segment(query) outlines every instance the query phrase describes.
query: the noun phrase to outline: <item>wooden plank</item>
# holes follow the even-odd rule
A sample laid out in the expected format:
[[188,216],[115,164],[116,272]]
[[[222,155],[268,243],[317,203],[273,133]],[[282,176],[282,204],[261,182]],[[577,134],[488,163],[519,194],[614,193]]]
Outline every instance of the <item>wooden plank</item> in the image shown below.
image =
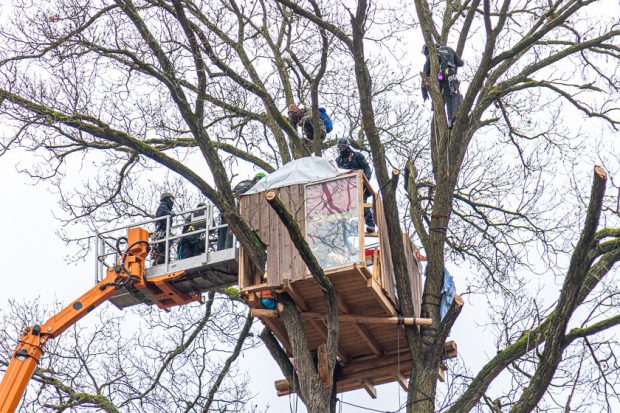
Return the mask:
[[245,287],[249,286],[250,279],[246,271],[248,271],[248,266],[246,266],[244,262],[245,256],[244,248],[240,246],[239,251],[239,267],[238,282],[240,291],[242,291]]
[[370,396],[373,400],[377,398],[377,391],[376,389],[370,380],[366,379],[365,379],[363,380],[362,381],[362,386]]
[[400,372],[396,372],[396,375],[395,373],[396,380],[404,391],[408,391],[408,384],[409,380],[401,373]]
[[[306,219],[305,210],[305,194],[304,185],[295,185],[291,187],[291,196],[290,200],[291,204],[296,206],[299,211],[299,216],[297,216],[300,229],[305,237],[305,223]],[[306,278],[307,269],[299,252],[292,245],[292,265],[293,267],[291,280],[295,281],[302,280]]]
[[[381,346],[372,335],[365,326],[355,323],[354,326],[360,337],[366,344],[370,348],[371,352],[377,355],[380,355],[384,352]],[[347,314],[350,312],[347,304],[343,297],[338,293],[336,293],[338,301],[339,308],[342,313]]]
[[[290,237],[284,228],[285,231],[279,235],[279,254],[280,252],[279,263],[280,279],[284,285],[286,280],[291,280],[292,276],[292,251],[293,247]],[[291,187],[285,187],[280,190],[280,198],[289,211],[294,217],[294,212],[291,207],[291,195],[290,197]]]
[[457,357],[458,353],[457,348],[457,344],[455,341],[451,340],[452,341],[447,341],[444,345],[444,357],[442,357],[446,359],[450,358],[454,358]]
[[269,210],[268,219],[269,245],[267,253],[267,282],[269,286],[281,285],[282,281],[280,269],[280,262],[281,246],[279,241],[280,237],[280,233],[287,231],[277,214],[269,204],[265,202],[264,207]]
[[417,259],[415,255],[416,248],[415,247],[407,234],[403,233],[403,243],[405,251],[405,261],[407,268],[411,290],[412,302],[413,300],[414,313],[419,315],[421,311],[421,299],[422,295],[421,276],[419,261]]
[[438,378],[441,383],[445,382],[445,371],[443,369],[439,368],[438,371]]
[[261,308],[260,300],[258,296],[255,292],[249,292],[246,296],[245,300],[249,307],[252,308]]
[[359,245],[360,253],[359,259],[360,263],[365,261],[365,236],[362,234],[365,234],[365,224],[363,202],[363,191],[364,187],[363,182],[363,171],[358,171],[356,175],[357,188],[358,198],[357,206],[358,212],[358,223]]
[[[313,329],[318,333],[323,341],[327,341],[328,337],[326,327],[321,321],[315,320],[308,320]],[[347,351],[343,347],[339,342],[337,352],[338,356],[343,364],[348,364],[351,358]]]
[[280,327],[277,323],[272,320],[268,319],[261,319],[264,325],[276,336],[283,346],[288,355],[291,356],[292,354],[292,347],[285,332]]
[[258,195],[261,197],[261,201],[258,207],[260,208],[259,211],[260,216],[259,227],[259,235],[263,243],[269,247],[270,243],[269,240],[270,230],[269,232],[270,226],[269,217],[272,210],[268,203],[264,202],[264,197],[265,193],[260,193],[256,195]]
[[290,280],[284,280],[284,287],[287,292],[291,297],[296,304],[300,311],[304,312],[310,310],[309,306],[304,299],[294,287]]
[[373,292],[377,301],[384,310],[388,314],[392,316],[396,316],[397,312],[396,310],[390,301],[385,295],[383,291],[376,281],[372,278],[369,278],[367,282],[367,287]]
[[380,257],[382,280],[382,284],[388,296],[392,298],[394,302],[398,304],[394,280],[394,274],[390,245],[390,241],[385,220],[385,216],[381,199],[378,196],[375,200],[376,208],[376,224],[378,225],[380,237],[379,236],[379,241],[381,252]]
[[243,293],[256,292],[264,290],[268,288],[267,283],[260,283],[262,284],[251,285],[253,286],[246,287],[242,290],[240,291]]

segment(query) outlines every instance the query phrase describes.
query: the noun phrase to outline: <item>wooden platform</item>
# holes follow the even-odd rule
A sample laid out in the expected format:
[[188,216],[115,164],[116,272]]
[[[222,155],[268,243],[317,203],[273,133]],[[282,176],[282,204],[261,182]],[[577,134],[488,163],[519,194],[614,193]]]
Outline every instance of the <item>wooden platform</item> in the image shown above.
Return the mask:
[[[341,319],[338,353],[339,362],[342,367],[337,379],[337,391],[341,392],[365,388],[367,392],[372,386],[397,381],[406,386],[406,378],[410,373],[410,359],[402,325],[361,323]],[[393,302],[373,277],[368,268],[355,264],[326,272],[337,290],[340,315],[362,315],[366,317],[393,317],[398,315]],[[300,311],[309,346],[312,351],[316,351],[318,346],[326,342],[327,334],[324,321],[317,318],[315,313],[325,314],[325,304],[321,290],[312,278],[287,284],[282,287],[292,298]],[[289,355],[293,353],[282,321],[278,319],[260,318],[263,323],[275,334]],[[278,380],[275,385],[278,395],[285,395],[295,391],[285,380]],[[248,301],[252,307],[260,307],[257,292],[249,292]],[[306,317],[309,313],[314,315],[313,319]]]
[[[410,373],[410,359],[402,325],[397,325],[398,305],[386,223],[381,198],[373,192],[360,170],[331,180],[272,189],[295,219],[306,238],[316,257],[335,287],[340,309],[338,358],[341,368],[336,378],[338,392],[364,388],[371,393],[374,385],[397,381],[406,387],[406,378]],[[240,254],[239,283],[241,295],[252,308],[257,309],[254,313],[277,338],[291,358],[292,350],[283,322],[278,318],[278,311],[263,310],[260,301],[261,291],[269,289],[278,293],[287,293],[295,303],[299,311],[310,350],[315,351],[328,340],[324,318],[326,307],[322,292],[291,241],[288,231],[265,199],[265,192],[240,196],[240,212],[266,246],[267,260],[265,275],[253,267],[242,248]],[[403,233],[407,266],[415,314],[420,315],[422,285],[420,264],[415,255],[416,249],[409,238]],[[379,233],[371,237],[364,233],[364,208],[372,208]],[[295,391],[284,381],[277,381],[276,386],[279,396]],[[363,194],[365,187],[373,196],[364,204]],[[343,265],[335,267],[337,260],[330,257],[342,258]]]
[[[373,317],[387,317],[398,316],[393,303],[385,294],[365,266],[351,265],[326,272],[337,290],[340,312],[342,314],[362,315]],[[364,324],[346,321],[340,321],[339,357],[342,364],[347,364],[357,358],[372,355],[381,356],[406,345],[401,326],[391,325]],[[301,313],[310,349],[314,351],[326,340],[327,334],[323,321],[315,319],[305,319],[304,312],[325,314],[325,304],[321,290],[312,278],[292,283],[288,283],[283,287],[295,302]],[[275,319],[261,319],[276,335],[287,351],[292,354],[282,321]],[[259,307],[258,297],[249,296],[249,301],[252,306]]]
[[[405,348],[391,354],[386,354],[380,357],[369,357],[358,359],[346,366],[342,366],[337,374],[336,388],[338,393],[362,389],[366,390],[373,399],[377,396],[373,386],[394,382],[398,382],[405,391],[407,390],[408,380],[411,370],[411,358],[408,349]],[[284,396],[295,392],[294,386],[291,386],[285,379],[274,382],[278,396]]]
[[[235,247],[221,251],[209,252],[207,262],[204,255],[196,256],[170,263],[166,269],[166,265],[160,265],[146,269],[146,275],[147,281],[171,273],[184,272],[183,276],[169,283],[182,292],[188,294],[199,294],[211,290],[235,285],[238,280],[238,251]],[[117,295],[110,300],[117,308],[122,309],[142,303],[154,304],[158,301],[149,290],[124,287],[118,291]]]

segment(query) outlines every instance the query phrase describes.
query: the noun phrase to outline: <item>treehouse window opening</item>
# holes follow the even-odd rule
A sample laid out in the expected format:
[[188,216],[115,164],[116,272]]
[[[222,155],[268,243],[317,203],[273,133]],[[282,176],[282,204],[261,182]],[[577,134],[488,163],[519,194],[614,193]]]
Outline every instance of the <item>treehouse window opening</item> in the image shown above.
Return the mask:
[[326,269],[355,263],[360,261],[360,206],[361,196],[358,186],[357,174],[347,177],[306,186],[306,239],[311,249],[321,266]]

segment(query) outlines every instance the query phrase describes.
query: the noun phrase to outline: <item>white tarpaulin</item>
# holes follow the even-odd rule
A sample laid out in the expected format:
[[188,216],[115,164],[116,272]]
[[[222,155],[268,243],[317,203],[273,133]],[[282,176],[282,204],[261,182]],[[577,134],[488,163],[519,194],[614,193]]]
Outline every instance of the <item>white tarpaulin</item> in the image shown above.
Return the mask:
[[341,174],[345,170],[338,169],[334,161],[329,161],[321,157],[304,157],[290,162],[260,180],[255,186],[244,194],[251,194],[265,191],[269,189],[273,189],[293,185],[319,181],[335,177]]

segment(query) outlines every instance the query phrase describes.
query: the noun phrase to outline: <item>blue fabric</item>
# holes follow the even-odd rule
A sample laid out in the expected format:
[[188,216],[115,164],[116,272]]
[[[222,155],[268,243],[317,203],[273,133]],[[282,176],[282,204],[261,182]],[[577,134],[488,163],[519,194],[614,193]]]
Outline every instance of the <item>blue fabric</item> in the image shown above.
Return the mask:
[[261,298],[260,301],[263,307],[266,309],[272,310],[276,308],[277,304],[276,300],[271,298]]
[[444,269],[444,275],[443,286],[441,291],[440,310],[440,316],[442,320],[447,313],[454,299],[456,292],[453,278],[445,266]]
[[326,112],[326,109],[320,106],[319,111],[319,116],[320,118],[323,122],[325,126],[327,134],[328,133],[330,133],[333,129],[333,123],[331,119]]

